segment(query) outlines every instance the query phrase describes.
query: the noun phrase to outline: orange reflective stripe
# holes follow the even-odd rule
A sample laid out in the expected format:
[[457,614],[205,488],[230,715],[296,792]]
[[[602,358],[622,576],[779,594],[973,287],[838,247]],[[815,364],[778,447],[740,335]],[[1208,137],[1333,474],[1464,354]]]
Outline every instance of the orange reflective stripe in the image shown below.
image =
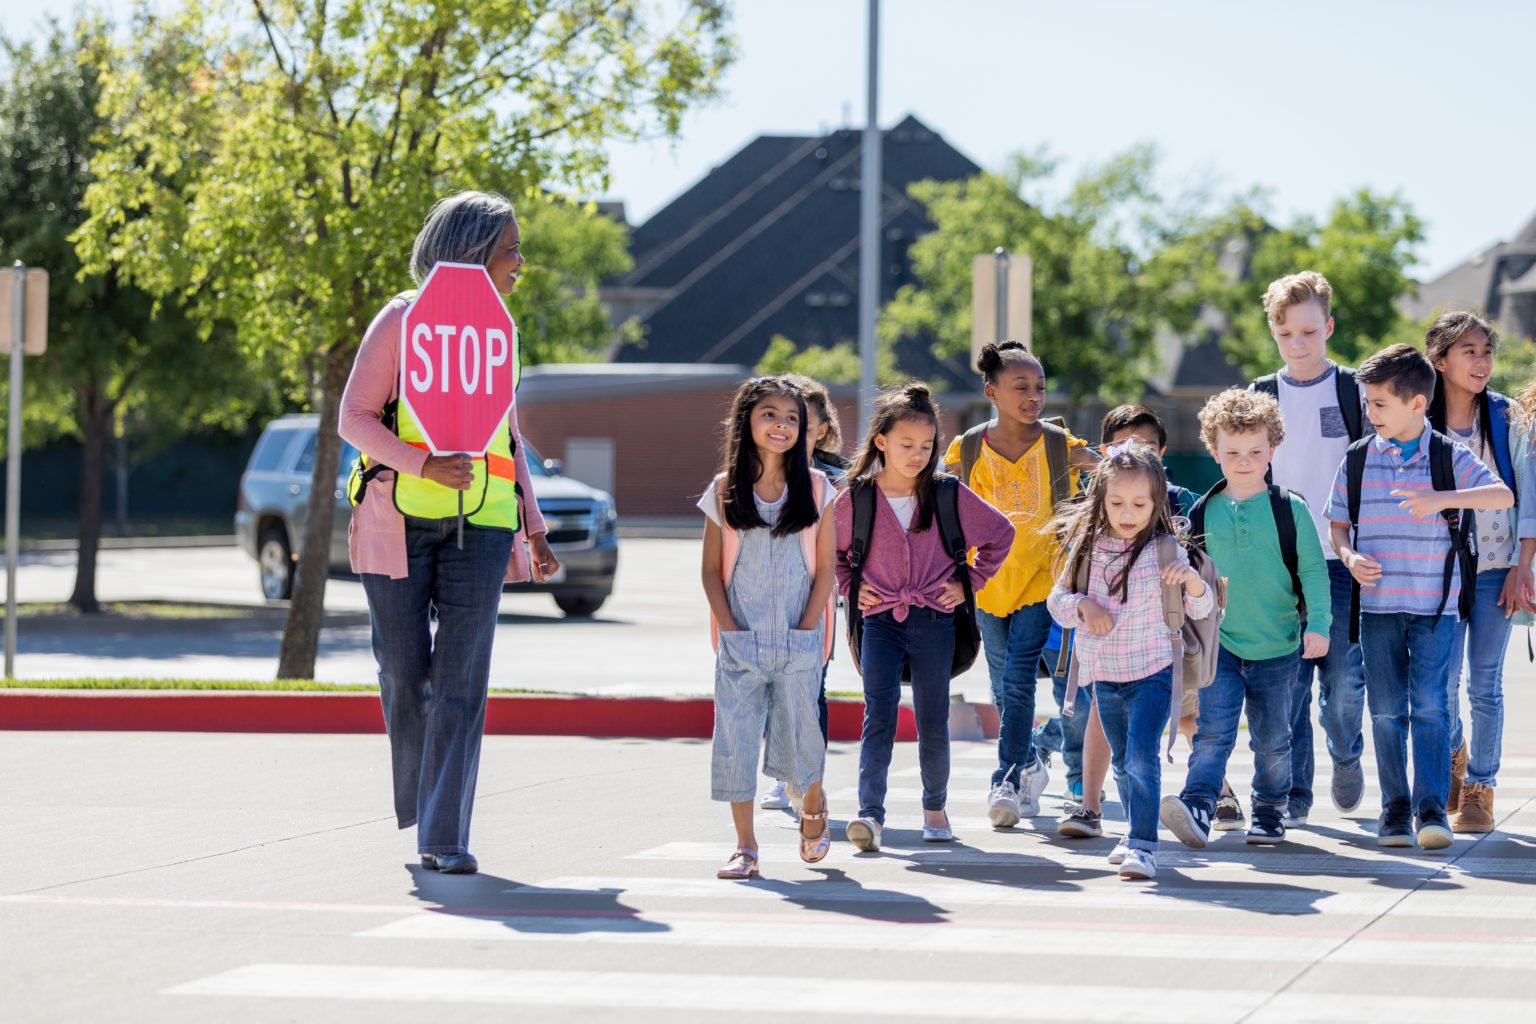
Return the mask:
[[[493,453],[488,453],[485,457],[491,475],[503,479],[516,481],[516,464],[514,459],[510,459]],[[417,449],[430,452],[430,446],[423,442],[405,441],[411,446]]]

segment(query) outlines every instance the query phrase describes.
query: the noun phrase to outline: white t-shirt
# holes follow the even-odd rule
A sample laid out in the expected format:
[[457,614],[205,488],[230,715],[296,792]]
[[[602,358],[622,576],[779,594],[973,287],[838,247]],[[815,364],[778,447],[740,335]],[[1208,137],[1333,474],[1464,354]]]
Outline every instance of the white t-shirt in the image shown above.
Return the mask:
[[[696,504],[709,520],[719,526],[723,526],[720,517],[720,507],[714,480]],[[778,510],[782,509],[787,500],[788,489],[787,487],[777,500],[770,502],[764,500],[754,492],[753,498],[759,513],[766,521],[776,517]],[[834,501],[837,494],[836,488],[829,483],[824,484],[822,510]]]
[[911,524],[917,509],[917,497],[915,495],[905,497],[887,498],[897,519],[904,531],[910,532]]
[[1331,525],[1323,515],[1336,475],[1351,442],[1345,420],[1338,403],[1336,374],[1338,366],[1330,361],[1326,372],[1318,379],[1299,385],[1283,372],[1277,375],[1279,403],[1284,420],[1286,437],[1275,453],[1272,465],[1274,482],[1298,493],[1307,501],[1327,558],[1336,560],[1337,556],[1327,539]]
[[[1517,540],[1511,526],[1511,509],[1476,510],[1475,521],[1479,557],[1478,572],[1514,566]],[[1465,446],[1497,474],[1498,468],[1494,453],[1483,439],[1480,418],[1470,430],[1464,432],[1453,428],[1447,430],[1450,436]]]

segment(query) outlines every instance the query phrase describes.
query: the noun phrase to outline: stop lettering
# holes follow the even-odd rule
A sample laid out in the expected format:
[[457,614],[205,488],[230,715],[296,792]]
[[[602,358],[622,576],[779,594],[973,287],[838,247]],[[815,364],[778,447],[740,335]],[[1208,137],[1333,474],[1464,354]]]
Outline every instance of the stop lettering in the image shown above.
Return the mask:
[[464,453],[483,456],[508,415],[514,396],[515,326],[483,266],[469,264],[437,263],[402,319],[399,395],[408,406],[434,454]]

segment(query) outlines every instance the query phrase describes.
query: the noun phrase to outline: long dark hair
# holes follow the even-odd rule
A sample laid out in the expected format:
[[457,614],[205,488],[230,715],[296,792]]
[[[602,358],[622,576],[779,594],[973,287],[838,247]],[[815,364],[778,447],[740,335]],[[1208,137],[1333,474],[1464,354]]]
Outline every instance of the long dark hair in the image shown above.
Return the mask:
[[771,530],[774,537],[788,536],[818,523],[821,510],[816,507],[813,482],[804,436],[807,414],[804,396],[795,386],[779,377],[764,376],[745,381],[736,391],[725,427],[726,434],[723,503],[725,521],[731,528],[740,531],[769,526],[757,509],[753,490],[763,468],[751,431],[751,416],[756,406],[767,397],[788,397],[794,400],[800,417],[795,442],[783,455],[787,492],[785,504]]
[[[1147,524],[1132,541],[1116,572],[1107,582],[1112,595],[1117,591],[1120,601],[1127,601],[1131,569],[1146,547],[1163,533],[1177,535],[1169,502],[1166,474],[1158,452],[1140,441],[1131,440],[1121,447],[1106,448],[1082,500],[1063,504],[1051,524],[1061,548],[1057,563],[1057,575],[1064,575],[1074,588],[1084,565],[1091,567],[1092,554],[1101,538],[1114,535],[1109,527],[1105,504],[1109,481],[1128,475],[1142,475],[1147,478],[1154,510]],[[1197,565],[1195,549],[1190,548],[1191,563]]]
[[[1457,342],[1473,331],[1479,331],[1487,337],[1492,350],[1497,351],[1498,335],[1496,329],[1485,319],[1469,311],[1456,311],[1442,314],[1431,325],[1426,334],[1425,343],[1425,354],[1432,366],[1447,355]],[[1448,431],[1448,415],[1444,374],[1435,367],[1435,386],[1426,414],[1433,429],[1442,433]],[[1491,450],[1493,431],[1489,387],[1485,387],[1482,392],[1474,396],[1474,407],[1480,426],[1481,435]]]
[[854,484],[872,485],[874,477],[885,463],[875,443],[876,436],[888,434],[898,423],[908,420],[927,421],[934,429],[934,445],[929,459],[916,481],[917,510],[912,525],[913,532],[922,532],[931,526],[934,513],[934,497],[936,472],[940,457],[939,433],[940,412],[926,385],[915,381],[898,388],[883,392],[877,397],[863,447],[856,457],[849,475]]

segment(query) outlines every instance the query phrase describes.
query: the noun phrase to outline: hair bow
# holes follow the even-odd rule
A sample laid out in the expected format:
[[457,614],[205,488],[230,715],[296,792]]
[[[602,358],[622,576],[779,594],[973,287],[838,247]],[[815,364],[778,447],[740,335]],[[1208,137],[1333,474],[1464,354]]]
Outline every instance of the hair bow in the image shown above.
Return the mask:
[[1102,449],[1102,458],[1109,459],[1128,452],[1136,442],[1136,438],[1130,437],[1118,443],[1104,445]]

